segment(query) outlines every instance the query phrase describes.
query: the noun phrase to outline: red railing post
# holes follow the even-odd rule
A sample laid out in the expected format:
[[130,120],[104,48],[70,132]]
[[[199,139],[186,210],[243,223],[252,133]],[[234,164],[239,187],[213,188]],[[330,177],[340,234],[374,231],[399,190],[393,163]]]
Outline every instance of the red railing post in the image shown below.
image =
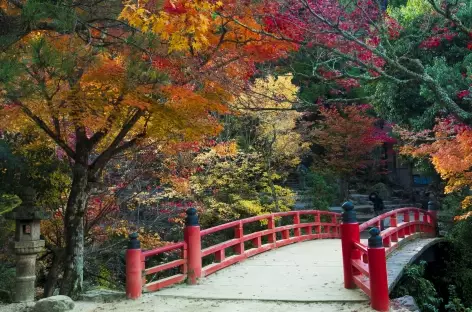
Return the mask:
[[439,232],[438,225],[438,217],[437,219],[438,212],[437,208],[434,202],[433,201],[429,201],[428,204],[428,211],[430,215],[430,222],[433,226],[433,230],[432,233],[436,236],[438,236]]
[[370,277],[369,276],[371,295],[371,307],[378,311],[389,311],[389,296],[387,272],[386,256],[385,249],[383,246],[382,238],[380,235],[380,231],[376,228],[372,228],[369,232],[371,236],[368,240],[368,262]]
[[268,243],[274,244],[274,248],[276,245],[276,240],[275,223],[274,216],[272,215],[271,214],[268,218],[268,229],[270,230],[274,230],[274,232],[267,235],[268,239]]
[[234,231],[234,235],[236,239],[240,239],[240,241],[239,243],[234,246],[234,250],[236,254],[243,254],[244,252],[244,241],[241,240],[242,239],[244,235],[243,230],[243,224],[241,220],[238,225],[235,227]]
[[[390,226],[393,227],[397,227],[398,224],[397,219],[397,215],[395,212],[394,214],[390,216]],[[391,242],[398,242],[398,236],[399,238],[398,231],[397,233],[393,233],[391,236]]]
[[140,246],[140,242],[138,239],[138,233],[131,233],[129,237],[128,247],[126,253],[126,295],[128,299],[137,299],[141,297],[143,285],[143,272],[144,268],[142,262],[142,252]]
[[[403,218],[403,222],[408,223],[410,222],[410,212],[408,209],[405,213],[404,211]],[[411,233],[412,235],[411,230],[410,226],[407,226],[404,230],[405,235],[410,235]]]
[[190,208],[186,210],[187,215],[186,220],[186,225],[184,231],[184,239],[187,245],[187,280],[189,284],[196,284],[198,279],[201,277],[202,267],[201,245],[201,241],[200,228],[196,208]]
[[[300,213],[298,210],[294,216],[293,222],[295,226],[300,224]],[[295,237],[299,237],[301,235],[301,231],[299,227],[295,228],[294,229],[294,235]]]
[[356,214],[354,210],[354,205],[350,202],[346,202],[341,206],[344,211],[342,214],[341,235],[342,251],[343,260],[344,282],[344,287],[348,289],[356,288],[353,278],[354,272],[352,264],[352,259],[360,259],[360,254],[354,248],[354,242],[360,242],[360,238],[359,225],[357,221]]

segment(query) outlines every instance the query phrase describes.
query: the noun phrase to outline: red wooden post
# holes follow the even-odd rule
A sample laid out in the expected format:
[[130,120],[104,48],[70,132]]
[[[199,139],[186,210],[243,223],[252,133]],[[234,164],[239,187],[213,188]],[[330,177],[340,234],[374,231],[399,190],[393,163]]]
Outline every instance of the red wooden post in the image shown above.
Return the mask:
[[[420,215],[419,210],[415,210],[414,215],[414,219],[415,221],[419,221],[420,219]],[[415,232],[419,232],[420,230],[420,229],[419,225],[415,225]]]
[[140,246],[140,242],[138,239],[138,233],[133,233],[129,235],[128,248],[126,252],[126,295],[128,299],[137,299],[141,297],[143,284],[143,270],[144,268],[142,264],[142,254]]
[[244,252],[244,242],[242,239],[244,235],[243,230],[243,224],[241,220],[237,226],[236,226],[234,230],[234,234],[235,238],[240,240],[240,242],[234,246],[234,250],[236,254],[243,254]]
[[350,202],[345,202],[342,206],[344,211],[342,214],[341,235],[342,251],[343,260],[344,282],[344,287],[348,289],[356,288],[353,278],[354,272],[352,264],[352,259],[359,259],[360,257],[359,253],[354,253],[354,242],[360,242],[360,238],[359,225],[356,218],[356,214],[354,210],[354,205]]
[[438,236],[439,232],[438,225],[438,217],[437,219],[438,212],[437,208],[434,202],[433,201],[429,201],[428,204],[428,211],[430,214],[430,222],[433,226],[433,230],[432,233],[436,236]]
[[315,232],[316,234],[320,234],[322,233],[321,218],[320,214],[318,211],[315,215],[315,223],[317,223],[319,224],[315,226]]
[[385,248],[383,247],[382,238],[380,235],[380,231],[376,228],[372,228],[369,232],[371,236],[368,240],[368,256],[369,262],[368,262],[370,277],[369,276],[371,295],[371,307],[378,311],[389,311],[389,297],[387,273],[387,269]]
[[[294,216],[294,217],[293,221],[294,225],[299,225],[300,223],[300,213],[298,210]],[[300,228],[295,228],[294,231],[294,235],[295,237],[299,237],[301,234]]]
[[[270,215],[268,219],[268,229],[271,230],[275,230],[275,223],[274,216],[272,215]],[[274,232],[270,234],[268,234],[268,242],[274,244],[275,246],[276,242],[276,233]]]
[[[393,227],[397,227],[397,216],[395,212],[390,218],[390,226]],[[398,242],[398,233],[393,233],[391,236],[391,241],[394,242]]]
[[187,274],[187,280],[189,284],[196,284],[198,279],[201,277],[202,269],[201,242],[200,228],[196,208],[190,208],[186,210],[187,215],[186,220],[186,225],[184,231],[184,239],[187,245]]
[[[405,212],[404,211],[403,220],[405,223],[409,223],[410,221],[410,215],[409,210]],[[412,227],[408,226],[404,229],[404,234],[406,235],[410,235],[411,233],[411,228]]]

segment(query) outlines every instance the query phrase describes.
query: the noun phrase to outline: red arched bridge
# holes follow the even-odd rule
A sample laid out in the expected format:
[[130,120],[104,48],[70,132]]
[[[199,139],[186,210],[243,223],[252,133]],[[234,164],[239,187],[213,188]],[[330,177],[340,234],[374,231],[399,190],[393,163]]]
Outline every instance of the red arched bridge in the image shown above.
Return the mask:
[[[126,257],[126,290],[128,298],[133,299],[140,297],[143,291],[148,292],[159,290],[159,296],[166,296],[208,299],[263,300],[313,302],[333,301],[358,302],[370,300],[372,309],[380,311],[389,311],[389,293],[399,279],[405,266],[432,244],[436,243],[436,210],[427,211],[416,208],[403,208],[390,211],[359,225],[352,203],[348,202],[343,205],[343,214],[324,211],[308,210],[275,213],[239,220],[202,230],[199,226],[195,208],[188,209],[183,241],[151,250],[141,250],[136,234],[131,234]],[[369,230],[369,239],[361,239],[361,234]],[[167,287],[185,281],[193,286],[178,285]],[[231,266],[251,257],[239,265]],[[222,269],[207,279],[206,277]],[[254,257],[266,251],[270,252]]]

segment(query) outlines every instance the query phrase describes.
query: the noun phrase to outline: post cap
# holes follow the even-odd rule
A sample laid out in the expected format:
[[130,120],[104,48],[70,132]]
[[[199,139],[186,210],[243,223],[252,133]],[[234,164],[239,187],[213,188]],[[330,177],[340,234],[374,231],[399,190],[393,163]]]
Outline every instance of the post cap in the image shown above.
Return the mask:
[[188,208],[186,212],[187,215],[185,225],[188,226],[199,226],[199,222],[198,218],[197,211],[195,208],[191,207],[192,208]]
[[379,248],[383,247],[382,237],[380,235],[381,231],[378,228],[374,227],[369,230],[369,234],[372,236],[368,239],[368,247],[371,248]]
[[355,212],[353,203],[349,201],[346,202],[341,205],[343,206],[341,206],[344,211],[342,214],[342,219],[343,223],[357,223],[356,212]]
[[139,234],[136,232],[134,232],[130,234],[129,235],[128,249],[141,249],[140,245],[140,241],[138,240]]

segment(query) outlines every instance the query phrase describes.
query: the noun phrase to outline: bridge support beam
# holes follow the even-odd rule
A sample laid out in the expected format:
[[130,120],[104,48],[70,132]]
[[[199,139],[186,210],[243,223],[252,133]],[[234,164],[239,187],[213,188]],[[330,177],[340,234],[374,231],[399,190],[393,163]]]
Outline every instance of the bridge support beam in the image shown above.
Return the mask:
[[377,228],[372,228],[369,232],[371,236],[368,240],[368,261],[371,298],[371,307],[378,311],[389,311],[389,301],[388,280],[387,273],[386,254],[382,239],[380,232]]
[[184,239],[187,245],[187,264],[188,262],[187,271],[187,279],[188,283],[193,285],[197,283],[198,279],[201,278],[202,272],[202,266],[201,243],[200,227],[199,223],[196,208],[190,208],[187,210],[186,225],[184,231]]
[[352,265],[352,259],[360,259],[360,254],[355,250],[354,245],[355,242],[360,243],[360,238],[359,225],[357,221],[356,214],[354,210],[354,205],[350,202],[346,202],[341,206],[344,211],[342,214],[341,235],[343,261],[344,283],[344,287],[348,289],[356,288],[354,281],[353,276],[359,274],[359,272],[354,272],[354,269]]

